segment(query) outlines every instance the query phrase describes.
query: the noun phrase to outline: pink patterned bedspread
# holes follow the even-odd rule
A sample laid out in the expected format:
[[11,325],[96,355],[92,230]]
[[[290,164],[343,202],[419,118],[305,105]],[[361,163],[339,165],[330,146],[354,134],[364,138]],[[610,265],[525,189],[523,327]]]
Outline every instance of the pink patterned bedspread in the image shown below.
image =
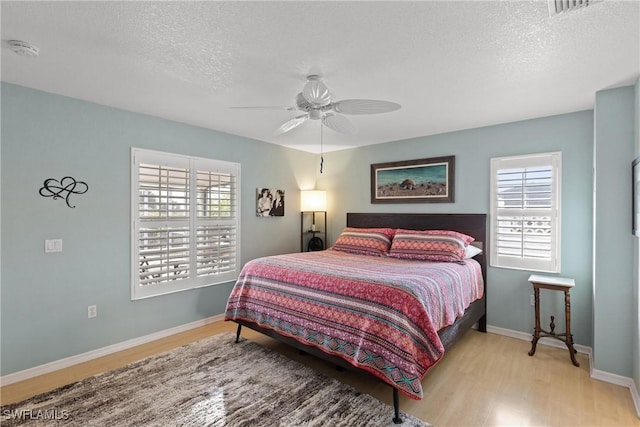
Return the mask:
[[345,253],[330,249],[325,251],[289,254],[254,259],[245,265],[228,299],[225,319],[249,321],[332,355],[341,357],[353,365],[374,375],[415,400],[423,397],[421,381],[428,370],[442,358],[445,350],[436,331],[451,324],[462,315],[471,302],[482,297],[484,288],[480,265],[474,260],[467,260],[462,264],[406,260]]

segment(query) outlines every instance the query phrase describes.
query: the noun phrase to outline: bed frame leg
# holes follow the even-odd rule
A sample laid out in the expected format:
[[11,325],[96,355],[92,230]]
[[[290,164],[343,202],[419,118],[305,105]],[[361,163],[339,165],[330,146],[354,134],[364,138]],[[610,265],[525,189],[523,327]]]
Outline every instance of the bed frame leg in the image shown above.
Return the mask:
[[236,334],[236,338],[235,343],[239,343],[241,333],[242,325],[239,324],[237,330]]
[[487,321],[486,314],[479,319],[478,324],[478,331],[486,333],[487,331]]
[[403,421],[400,417],[399,410],[399,400],[398,389],[394,388],[393,389],[393,396],[394,414],[393,423],[395,424],[399,424],[403,423]]

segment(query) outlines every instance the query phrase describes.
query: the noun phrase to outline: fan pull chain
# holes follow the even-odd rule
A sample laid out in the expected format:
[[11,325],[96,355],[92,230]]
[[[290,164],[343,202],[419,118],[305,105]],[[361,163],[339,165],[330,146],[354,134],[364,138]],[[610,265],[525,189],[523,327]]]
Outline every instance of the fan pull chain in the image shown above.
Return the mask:
[[323,154],[323,124],[321,120],[321,153],[320,170],[320,174],[324,173],[323,172],[323,161],[324,163]]

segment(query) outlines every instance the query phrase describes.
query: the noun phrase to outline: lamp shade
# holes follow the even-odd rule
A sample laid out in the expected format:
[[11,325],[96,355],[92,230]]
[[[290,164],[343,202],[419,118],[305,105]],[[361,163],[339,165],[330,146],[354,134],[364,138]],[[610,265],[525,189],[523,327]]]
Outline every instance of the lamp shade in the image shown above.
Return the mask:
[[326,211],[326,191],[320,190],[301,190],[301,211],[305,212],[322,211]]

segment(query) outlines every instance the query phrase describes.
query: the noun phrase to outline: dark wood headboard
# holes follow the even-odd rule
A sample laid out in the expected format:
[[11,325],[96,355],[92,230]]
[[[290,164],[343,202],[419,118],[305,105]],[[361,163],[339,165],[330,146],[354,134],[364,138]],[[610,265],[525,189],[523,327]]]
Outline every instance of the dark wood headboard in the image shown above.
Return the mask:
[[475,258],[481,265],[486,285],[486,259],[489,249],[487,234],[487,224],[486,214],[423,214],[409,213],[405,214],[401,213],[347,213],[347,217],[346,226],[351,227],[366,228],[377,227],[401,228],[419,230],[436,229],[457,231],[468,235],[474,238],[478,242],[482,242],[482,248],[483,252]]

